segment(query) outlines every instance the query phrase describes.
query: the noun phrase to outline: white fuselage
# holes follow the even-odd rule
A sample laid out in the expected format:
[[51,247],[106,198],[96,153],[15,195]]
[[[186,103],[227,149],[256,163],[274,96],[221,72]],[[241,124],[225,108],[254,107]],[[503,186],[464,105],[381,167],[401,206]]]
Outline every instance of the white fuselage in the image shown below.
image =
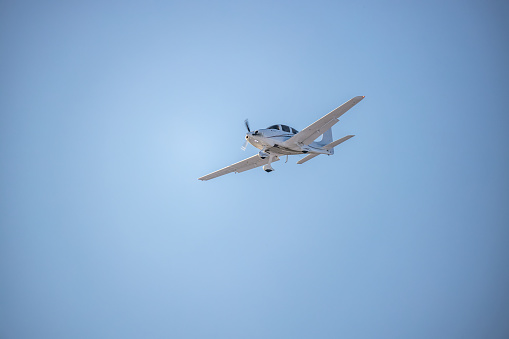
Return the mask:
[[294,134],[280,130],[270,129],[261,129],[254,132],[247,132],[246,138],[253,146],[268,154],[281,155],[313,154],[332,154],[332,151],[323,149],[323,145],[313,141],[310,145],[293,145],[290,147],[285,146],[284,142],[291,138]]

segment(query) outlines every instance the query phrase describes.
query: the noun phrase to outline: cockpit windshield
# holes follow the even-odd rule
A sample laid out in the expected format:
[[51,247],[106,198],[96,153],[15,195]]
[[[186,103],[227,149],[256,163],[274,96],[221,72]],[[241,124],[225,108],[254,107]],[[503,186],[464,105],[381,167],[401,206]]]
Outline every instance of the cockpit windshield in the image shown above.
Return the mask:
[[267,128],[268,129],[282,130],[282,131],[291,133],[295,134],[300,133],[295,129],[286,125],[273,125]]

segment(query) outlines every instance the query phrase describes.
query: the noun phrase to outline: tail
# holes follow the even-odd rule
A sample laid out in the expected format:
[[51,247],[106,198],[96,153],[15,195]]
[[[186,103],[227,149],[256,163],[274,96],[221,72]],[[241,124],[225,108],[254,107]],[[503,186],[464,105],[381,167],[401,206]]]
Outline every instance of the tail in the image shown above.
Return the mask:
[[331,128],[329,129],[323,133],[322,138],[322,139],[317,143],[323,147],[329,144],[333,141],[332,129]]
[[334,147],[347,140],[355,136],[353,135],[349,135],[342,138],[328,144],[322,147],[325,149],[331,151],[331,155],[334,154]]
[[[351,138],[355,136],[353,135],[348,135],[335,141],[329,143],[322,146],[322,149],[326,150],[330,150],[329,156],[334,154],[334,147]],[[306,162],[321,154],[319,154],[313,153],[308,155],[297,162],[297,164],[301,164]],[[325,139],[327,138],[327,134],[329,134],[332,139],[332,133],[329,129],[324,135],[320,143]]]

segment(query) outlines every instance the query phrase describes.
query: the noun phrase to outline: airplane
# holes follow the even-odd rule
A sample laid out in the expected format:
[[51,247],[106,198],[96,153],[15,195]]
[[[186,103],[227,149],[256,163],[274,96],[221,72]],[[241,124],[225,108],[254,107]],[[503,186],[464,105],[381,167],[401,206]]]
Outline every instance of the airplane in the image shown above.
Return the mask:
[[[339,122],[338,118],[366,97],[364,96],[356,96],[324,116],[307,127],[300,132],[289,126],[280,124],[271,126],[265,129],[261,129],[251,132],[248,121],[249,120],[245,120],[245,125],[247,129],[246,142],[242,148],[244,151],[249,143],[260,150],[259,153],[248,158],[199,178],[198,179],[204,181],[212,179],[233,172],[238,173],[262,166],[264,171],[269,172],[275,171],[271,165],[274,161],[279,161],[281,156],[286,155],[288,161],[288,155],[298,155],[307,154],[307,156],[299,160],[296,164],[302,164],[320,155],[334,155],[334,147],[353,137],[355,135],[349,135],[334,141],[332,135],[332,126]],[[321,134],[322,136],[321,141],[315,141]]]

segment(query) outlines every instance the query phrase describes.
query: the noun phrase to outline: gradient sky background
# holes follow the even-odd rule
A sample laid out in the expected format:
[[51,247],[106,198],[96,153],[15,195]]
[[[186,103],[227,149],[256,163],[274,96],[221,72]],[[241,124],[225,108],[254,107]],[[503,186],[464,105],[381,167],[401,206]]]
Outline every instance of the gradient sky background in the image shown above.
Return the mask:
[[[509,58],[508,29],[509,5],[503,1],[105,1],[2,1],[0,5],[1,70],[0,85],[0,225],[0,338],[509,338],[509,174],[508,128]],[[356,95],[367,97],[344,116],[333,129],[335,139],[351,133],[357,136],[338,147],[333,157],[322,156],[296,166],[297,156],[274,164],[275,172],[268,174],[259,169],[201,182],[196,178],[257,153],[253,146],[242,152],[247,117],[254,129],[281,122],[301,129]]]

